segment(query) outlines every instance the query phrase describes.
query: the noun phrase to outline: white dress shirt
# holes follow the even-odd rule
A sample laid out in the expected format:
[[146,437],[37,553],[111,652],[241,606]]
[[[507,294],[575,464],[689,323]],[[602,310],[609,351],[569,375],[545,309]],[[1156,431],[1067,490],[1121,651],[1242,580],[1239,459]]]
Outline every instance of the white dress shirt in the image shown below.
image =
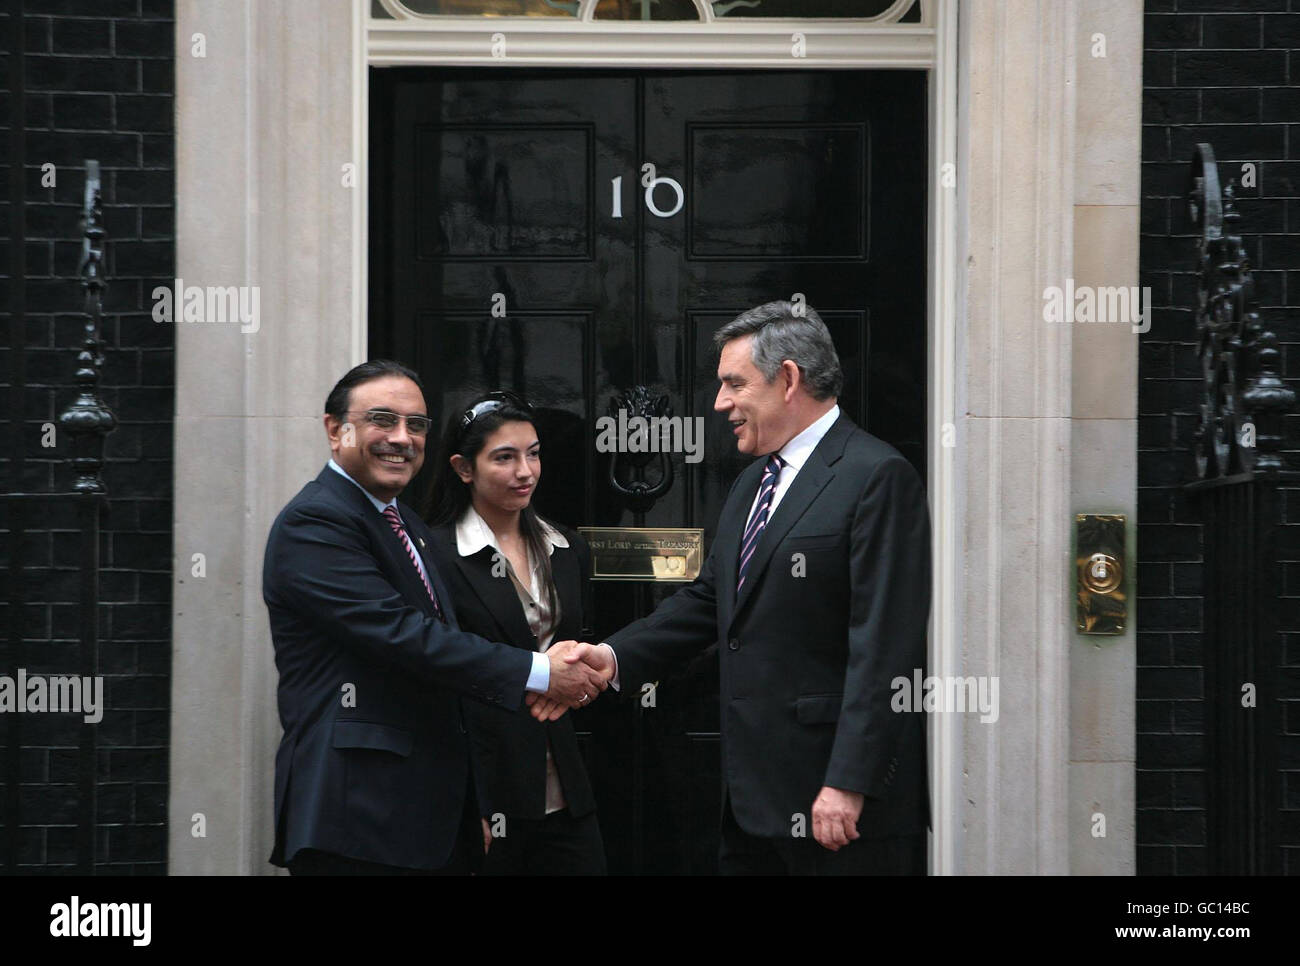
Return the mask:
[[[549,660],[540,652],[532,655],[532,667],[526,685],[528,691],[545,692],[549,687]],[[346,472],[332,457],[327,465],[336,472],[357,486],[382,516],[387,507],[392,506],[401,520],[401,515],[395,498],[387,503],[378,499]],[[422,576],[432,586],[421,553],[415,553],[415,561]],[[385,524],[390,522],[385,517]]]
[[[789,440],[777,453],[783,462],[769,509],[768,520],[772,519],[780,502],[809,456],[840,415],[840,408],[837,404],[801,432]],[[747,524],[752,517],[758,502],[758,492],[762,489],[761,480],[746,517]]]

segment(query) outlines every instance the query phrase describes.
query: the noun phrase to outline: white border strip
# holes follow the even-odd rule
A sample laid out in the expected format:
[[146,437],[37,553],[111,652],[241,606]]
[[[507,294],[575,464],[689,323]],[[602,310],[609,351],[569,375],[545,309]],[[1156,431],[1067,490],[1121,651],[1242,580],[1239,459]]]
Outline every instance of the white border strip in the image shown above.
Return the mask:
[[[934,66],[936,28],[917,25],[874,25],[852,21],[799,21],[686,23],[676,22],[583,22],[547,18],[502,20],[442,18],[432,22],[367,20],[367,62],[374,66],[417,65],[422,64],[499,66],[736,67],[782,68],[837,67],[928,69]],[[493,57],[494,35],[505,37],[506,57]],[[796,35],[802,34],[806,56],[794,56]]]
[[365,361],[368,355],[368,133],[369,65],[366,50],[369,19],[369,0],[356,0],[353,5],[352,84],[352,161],[355,165],[355,184],[352,196],[352,275],[351,354],[352,366]]
[[[959,559],[963,516],[959,480],[963,464],[957,455],[969,451],[958,438],[956,446],[943,446],[945,423],[957,434],[964,433],[964,394],[958,376],[961,261],[958,252],[960,198],[966,197],[966,174],[958,163],[957,0],[938,0],[935,67],[930,73],[930,166],[928,256],[929,451],[927,464],[932,523],[933,602],[931,612],[929,674],[956,676],[961,674],[960,610],[963,600]],[[930,869],[934,875],[960,874],[962,853],[960,811],[963,714],[931,715],[929,759],[932,818]],[[945,164],[953,164],[954,186],[944,188]]]

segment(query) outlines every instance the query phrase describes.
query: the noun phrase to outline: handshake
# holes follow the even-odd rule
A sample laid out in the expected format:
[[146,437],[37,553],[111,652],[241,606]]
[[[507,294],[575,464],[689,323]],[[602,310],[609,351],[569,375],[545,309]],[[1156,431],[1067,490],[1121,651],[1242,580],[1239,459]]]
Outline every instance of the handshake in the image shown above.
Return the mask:
[[549,689],[544,693],[529,692],[525,699],[532,715],[540,721],[556,721],[570,708],[585,707],[607,688],[616,671],[616,664],[612,650],[606,645],[595,645],[570,640],[552,644],[546,651],[550,664]]

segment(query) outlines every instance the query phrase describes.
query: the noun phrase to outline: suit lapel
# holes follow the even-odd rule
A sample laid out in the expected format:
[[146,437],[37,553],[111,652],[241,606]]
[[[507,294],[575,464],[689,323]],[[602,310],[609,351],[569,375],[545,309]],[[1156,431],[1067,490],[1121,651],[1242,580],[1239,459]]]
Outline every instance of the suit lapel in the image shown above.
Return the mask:
[[834,474],[816,456],[815,451],[799,471],[789,489],[782,498],[776,510],[770,517],[759,539],[748,567],[745,584],[739,591],[735,607],[737,613],[746,605],[772,557],[775,548],[812,503]]
[[[432,533],[412,509],[399,501],[399,512],[405,524],[414,546],[419,553],[443,614],[447,621],[454,625],[458,623],[453,602],[453,597],[442,580],[432,554]],[[416,580],[420,585],[423,598],[427,601],[428,595],[416,574]],[[427,609],[432,610],[431,603]]]
[[[433,615],[433,607],[417,569],[407,554],[400,538],[393,530],[387,519],[377,510],[360,488],[327,465],[318,477],[316,481],[339,497],[354,510],[364,527],[370,531],[375,544],[388,559],[391,572],[395,573],[406,600],[421,608],[427,614]],[[408,528],[408,535],[414,536],[410,521],[419,519],[410,508],[399,503],[399,512]],[[427,566],[429,573],[433,574],[432,568]],[[440,594],[440,603],[446,594]]]
[[[810,454],[774,512],[770,516],[750,561],[745,584],[736,598],[732,618],[742,609],[751,597],[777,547],[834,476],[831,466],[841,456],[852,425],[842,412]],[[731,563],[731,588],[735,586],[738,564],[739,541],[737,540]]]
[[526,618],[513,582],[508,575],[493,576],[493,551],[489,546],[467,557],[459,555],[455,548],[455,537],[453,531],[452,546],[456,564],[472,589],[503,634],[501,641],[522,646],[535,639]]
[[757,491],[765,460],[756,460],[743,471],[736,484],[731,498],[724,508],[715,537],[715,547],[720,613],[725,623],[729,624],[735,608],[740,545],[751,504]]

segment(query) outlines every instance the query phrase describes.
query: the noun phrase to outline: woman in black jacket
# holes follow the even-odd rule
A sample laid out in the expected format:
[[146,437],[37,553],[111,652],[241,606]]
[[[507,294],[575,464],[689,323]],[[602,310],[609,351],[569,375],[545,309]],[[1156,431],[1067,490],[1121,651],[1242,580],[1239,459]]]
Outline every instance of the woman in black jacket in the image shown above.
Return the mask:
[[[542,470],[532,408],[512,393],[494,391],[449,419],[436,465],[429,514],[438,571],[450,588],[461,629],[533,651],[544,650],[554,642],[579,638],[583,624],[582,588],[590,569],[588,546],[576,532],[542,521],[530,504]],[[513,713],[468,699],[462,703],[469,736],[485,838],[486,874],[605,874],[605,857],[591,787],[579,750],[571,712],[552,723],[537,722],[525,708]]]

